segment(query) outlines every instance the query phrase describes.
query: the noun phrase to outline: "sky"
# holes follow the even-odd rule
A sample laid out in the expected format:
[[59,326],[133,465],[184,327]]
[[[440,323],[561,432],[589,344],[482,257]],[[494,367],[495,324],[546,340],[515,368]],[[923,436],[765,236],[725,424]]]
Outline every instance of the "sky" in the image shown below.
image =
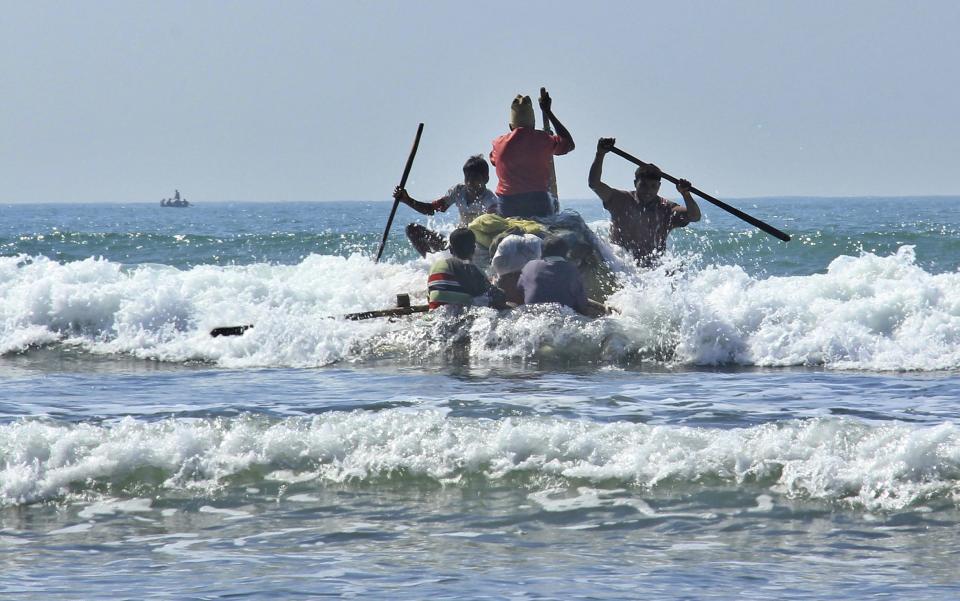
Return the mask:
[[[599,136],[617,137],[617,146],[723,199],[768,196],[960,195],[960,35],[960,2],[935,0],[675,1],[367,1],[105,1],[63,2],[0,0],[0,202],[157,202],[177,189],[191,201],[298,201],[387,200],[400,177],[419,121],[426,127],[407,187],[414,198],[432,201],[462,179],[462,164],[470,154],[489,153],[492,139],[507,131],[510,100],[520,92],[535,97],[541,85],[551,91],[556,115],[571,130],[577,149],[556,161],[560,198],[593,198],[586,179]],[[631,188],[633,166],[610,154],[605,163],[604,180],[613,187]]]

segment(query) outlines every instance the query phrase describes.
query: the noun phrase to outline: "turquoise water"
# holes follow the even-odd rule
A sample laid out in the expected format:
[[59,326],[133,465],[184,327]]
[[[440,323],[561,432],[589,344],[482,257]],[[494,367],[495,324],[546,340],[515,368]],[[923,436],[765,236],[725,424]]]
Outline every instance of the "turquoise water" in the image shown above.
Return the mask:
[[[555,307],[529,307],[504,315],[480,307],[458,321],[440,317],[347,323],[329,316],[390,306],[397,293],[422,294],[429,261],[418,258],[402,240],[402,225],[422,218],[400,210],[383,264],[371,263],[390,206],[386,203],[201,204],[182,211],[135,204],[6,206],[0,230],[0,586],[4,599],[307,599],[327,597],[545,599],[770,599],[954,599],[960,590],[955,568],[960,520],[960,248],[955,198],[845,199],[782,198],[730,201],[795,238],[786,245],[706,205],[704,222],[673,234],[666,267],[639,272],[609,249],[622,288],[608,300],[620,313],[592,322]],[[604,212],[592,201],[572,206],[606,240]],[[213,326],[255,323],[242,337],[210,339]],[[432,225],[451,229],[450,216]]]

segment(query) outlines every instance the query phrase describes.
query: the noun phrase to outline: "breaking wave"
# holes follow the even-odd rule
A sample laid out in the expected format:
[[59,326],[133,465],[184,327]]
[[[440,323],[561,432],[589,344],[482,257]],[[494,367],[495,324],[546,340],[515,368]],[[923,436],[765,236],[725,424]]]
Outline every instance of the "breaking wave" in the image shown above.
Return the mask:
[[319,416],[279,419],[249,414],[231,418],[172,418],[146,423],[129,418],[102,424],[26,420],[0,426],[0,507],[76,496],[83,498],[138,495],[215,494],[229,488],[297,484],[298,488],[373,483],[385,480],[429,482],[439,486],[508,485],[543,491],[582,484],[635,487],[639,491],[745,486],[781,495],[873,510],[892,511],[921,506],[956,506],[960,499],[960,431],[950,423],[929,427],[900,423],[874,425],[839,417],[794,420],[729,430],[529,416],[488,419],[449,416],[445,411],[412,408],[328,413]]
[[[330,316],[392,306],[397,293],[410,293],[415,303],[422,302],[429,260],[419,259],[403,263],[374,264],[365,256],[310,255],[295,265],[200,266],[184,269],[156,264],[129,266],[96,257],[64,264],[39,256],[0,257],[0,354],[28,352],[31,347],[58,344],[97,354],[120,354],[153,360],[210,362],[226,367],[326,365],[344,361],[438,361],[452,356],[476,362],[542,362],[632,364],[651,361],[670,365],[823,366],[833,369],[902,370],[950,370],[960,368],[960,273],[931,273],[918,266],[913,248],[905,245],[892,255],[839,256],[822,274],[760,277],[732,265],[701,265],[702,258],[676,257],[657,270],[642,273],[619,263],[622,288],[607,301],[618,312],[592,321],[556,306],[525,307],[504,315],[489,309],[472,309],[465,319],[451,319],[440,314],[397,320],[344,321]],[[255,324],[244,336],[212,338],[207,333],[216,326]]]

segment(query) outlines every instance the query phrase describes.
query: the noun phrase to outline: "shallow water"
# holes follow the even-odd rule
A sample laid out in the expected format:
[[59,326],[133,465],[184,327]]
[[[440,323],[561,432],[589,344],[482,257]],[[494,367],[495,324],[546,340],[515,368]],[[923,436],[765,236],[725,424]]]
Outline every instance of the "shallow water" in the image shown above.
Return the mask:
[[[134,205],[8,207],[0,241],[0,456],[0,590],[10,599],[302,599],[328,596],[410,598],[650,598],[952,599],[960,589],[954,566],[960,520],[960,304],[954,199],[763,199],[737,205],[795,235],[789,246],[755,233],[706,206],[707,223],[673,235],[672,268],[647,274],[621,267],[623,290],[609,300],[621,313],[592,323],[556,308],[526,309],[507,316],[479,308],[463,323],[443,318],[347,323],[324,316],[390,305],[394,294],[420,290],[428,266],[393,239],[387,264],[371,265],[384,204],[202,205],[180,212]],[[256,323],[242,338],[210,339],[211,326]],[[602,214],[586,203],[580,209],[604,238]]]

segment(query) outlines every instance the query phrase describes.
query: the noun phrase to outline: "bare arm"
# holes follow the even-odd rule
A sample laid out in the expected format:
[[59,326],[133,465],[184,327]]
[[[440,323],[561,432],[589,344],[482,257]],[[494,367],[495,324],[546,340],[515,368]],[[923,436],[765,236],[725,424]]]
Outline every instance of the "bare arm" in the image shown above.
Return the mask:
[[545,88],[541,88],[541,93],[539,103],[545,117],[548,118],[558,136],[565,140],[569,147],[569,152],[575,148],[575,144],[571,134],[552,112],[552,99],[547,92]]
[[607,200],[612,190],[610,187],[601,181],[603,162],[606,154],[615,145],[615,138],[601,138],[598,142],[597,151],[595,158],[590,168],[588,179],[588,185],[603,201]]
[[426,215],[431,215],[435,214],[436,210],[433,204],[418,201],[409,196],[406,190],[398,186],[395,190],[393,196],[397,200],[402,202],[419,213]]
[[683,198],[686,207],[675,207],[674,212],[686,212],[688,218],[690,222],[695,222],[701,220],[701,211],[698,204],[693,197],[690,191],[692,185],[688,180],[682,179],[677,182],[677,189]]

